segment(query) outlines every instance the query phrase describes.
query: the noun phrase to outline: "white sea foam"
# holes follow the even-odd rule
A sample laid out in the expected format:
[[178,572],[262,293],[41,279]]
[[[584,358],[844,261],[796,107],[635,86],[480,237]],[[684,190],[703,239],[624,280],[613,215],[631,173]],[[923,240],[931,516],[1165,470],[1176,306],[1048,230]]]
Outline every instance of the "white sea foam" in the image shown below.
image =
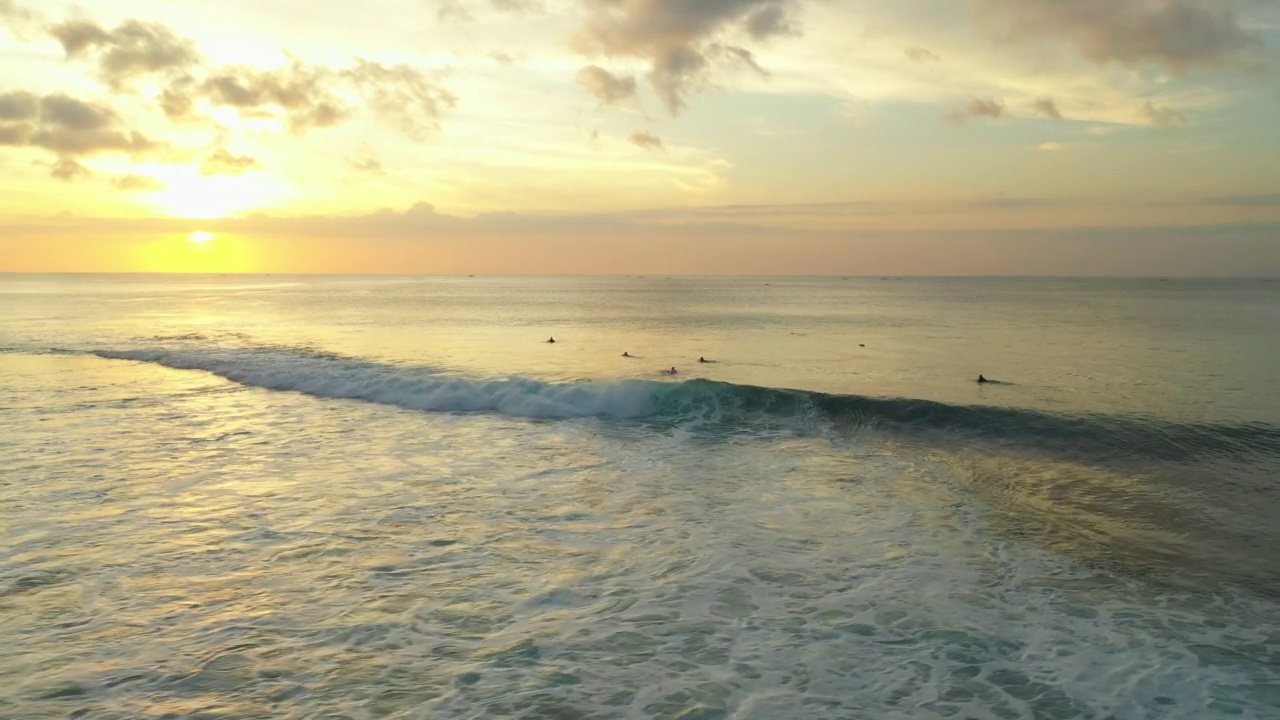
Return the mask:
[[566,418],[604,416],[632,418],[653,414],[662,383],[637,380],[591,383],[550,383],[527,379],[509,379],[478,381],[452,376],[427,368],[406,367],[276,349],[205,349],[98,350],[99,357],[153,363],[176,369],[202,370],[241,384],[273,390],[294,391],[325,398],[360,400],[415,410],[454,412],[496,412],[512,416],[535,418]]

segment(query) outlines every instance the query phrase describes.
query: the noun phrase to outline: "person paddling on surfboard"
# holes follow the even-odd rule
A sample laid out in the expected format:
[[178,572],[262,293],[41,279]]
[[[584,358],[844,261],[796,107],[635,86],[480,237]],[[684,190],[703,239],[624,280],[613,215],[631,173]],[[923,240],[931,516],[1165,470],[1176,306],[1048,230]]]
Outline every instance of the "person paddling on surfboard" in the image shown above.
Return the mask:
[[987,379],[981,374],[978,377],[977,381],[979,384],[983,384],[991,382]]
[[553,344],[557,342],[556,341],[554,338],[555,337],[550,337],[548,341],[545,341],[549,344]]

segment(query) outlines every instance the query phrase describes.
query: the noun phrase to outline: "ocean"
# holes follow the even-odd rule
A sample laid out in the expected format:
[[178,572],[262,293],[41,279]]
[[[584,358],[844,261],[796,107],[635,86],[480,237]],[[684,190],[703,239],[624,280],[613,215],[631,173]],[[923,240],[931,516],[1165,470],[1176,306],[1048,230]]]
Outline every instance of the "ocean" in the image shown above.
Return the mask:
[[1280,280],[28,275],[0,275],[0,660],[0,718],[533,718],[1098,720],[1280,718]]

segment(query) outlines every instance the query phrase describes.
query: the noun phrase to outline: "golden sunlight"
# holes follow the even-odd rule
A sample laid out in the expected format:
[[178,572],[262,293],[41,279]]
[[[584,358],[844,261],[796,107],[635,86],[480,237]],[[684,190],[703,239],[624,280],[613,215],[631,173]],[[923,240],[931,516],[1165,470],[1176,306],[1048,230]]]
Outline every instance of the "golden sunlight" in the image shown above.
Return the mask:
[[[171,235],[167,237],[157,237],[134,246],[134,263],[147,272],[212,273],[235,273],[260,271],[258,254],[250,241],[233,234],[218,234],[201,231],[185,235]],[[197,236],[210,238],[207,240],[197,240]]]
[[165,188],[148,194],[146,202],[162,214],[193,219],[220,219],[277,206],[293,194],[287,181],[279,177],[258,173],[235,176],[202,176],[193,168],[185,167],[158,171],[154,173],[164,183]]

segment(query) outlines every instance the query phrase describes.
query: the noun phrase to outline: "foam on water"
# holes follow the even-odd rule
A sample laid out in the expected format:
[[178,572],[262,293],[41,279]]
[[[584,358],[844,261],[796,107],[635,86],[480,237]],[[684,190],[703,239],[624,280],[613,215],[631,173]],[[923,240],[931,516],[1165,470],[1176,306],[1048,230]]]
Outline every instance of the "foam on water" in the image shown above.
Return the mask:
[[203,370],[239,383],[274,390],[296,391],[320,397],[361,400],[416,410],[454,412],[492,411],[519,417],[544,418],[569,418],[605,415],[622,418],[647,416],[655,412],[655,391],[661,384],[643,381],[585,384],[549,383],[528,379],[511,379],[480,382],[453,376],[429,368],[403,367],[320,354],[272,349],[206,349],[194,350],[97,350],[100,357],[156,363],[170,368]]
[[85,381],[10,416],[24,454],[0,459],[7,476],[26,480],[0,486],[6,545],[0,552],[0,639],[18,651],[0,657],[0,717],[53,718],[79,712],[102,718],[218,717],[805,718],[1044,719],[1268,717],[1274,707],[1280,643],[1274,624],[1276,603],[1226,592],[1175,593],[1094,570],[990,532],[983,510],[942,466],[867,438],[701,433],[674,426],[588,420],[537,423],[501,415],[427,414],[228,385],[202,374],[63,356],[50,361]]
[[[286,287],[214,278],[58,278],[0,304],[0,647],[0,718],[401,718],[879,720],[1196,720],[1280,718],[1277,469],[1275,290],[1232,283],[1046,282],[639,279],[299,279]],[[977,387],[977,371],[1014,384]],[[657,369],[675,364],[682,375],[660,381]],[[721,363],[692,366],[701,353]]]

